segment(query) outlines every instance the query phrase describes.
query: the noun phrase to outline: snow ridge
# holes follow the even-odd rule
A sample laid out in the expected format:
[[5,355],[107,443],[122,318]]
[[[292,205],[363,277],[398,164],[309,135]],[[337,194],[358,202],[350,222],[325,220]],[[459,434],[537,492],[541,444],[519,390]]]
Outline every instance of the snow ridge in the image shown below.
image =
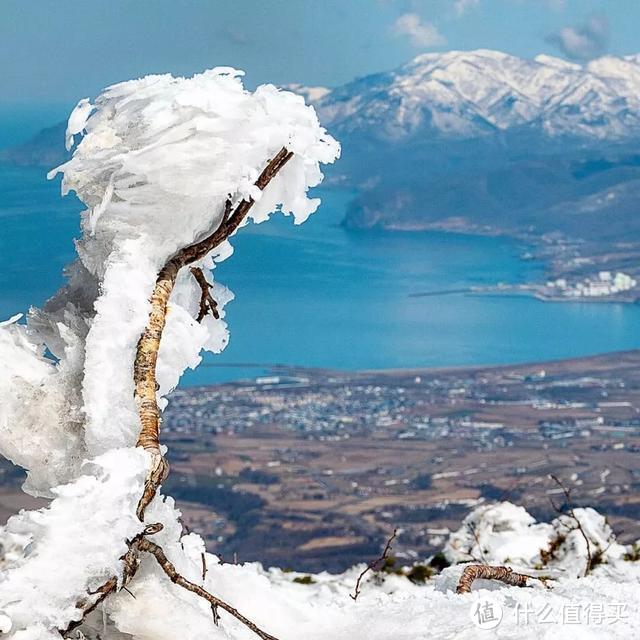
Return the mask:
[[392,72],[367,76],[330,91],[314,101],[322,122],[343,133],[359,133],[396,141],[426,131],[444,136],[468,138],[519,128],[532,128],[550,136],[567,135],[598,139],[618,139],[640,134],[640,56],[607,56],[580,65],[547,55],[540,55],[531,61],[496,51],[477,50],[422,54]]

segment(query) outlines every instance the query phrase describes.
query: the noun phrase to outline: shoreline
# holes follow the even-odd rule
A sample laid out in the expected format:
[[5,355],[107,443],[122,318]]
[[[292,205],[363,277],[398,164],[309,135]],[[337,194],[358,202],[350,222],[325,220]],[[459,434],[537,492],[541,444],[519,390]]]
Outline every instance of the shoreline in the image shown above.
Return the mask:
[[[387,224],[376,228],[392,233],[435,232],[481,237],[507,238],[531,248],[518,256],[521,261],[538,261],[544,269],[545,280],[562,278],[571,279],[593,275],[601,270],[612,271],[628,269],[626,265],[616,266],[615,261],[597,265],[596,254],[588,256],[577,254],[569,259],[580,264],[578,268],[575,263],[572,267],[559,268],[558,260],[567,261],[563,255],[570,247],[577,253],[576,246],[583,245],[587,242],[579,238],[572,240],[547,234],[537,236],[527,233],[465,223],[465,220],[433,222],[421,225],[399,225]],[[545,292],[546,285],[541,282],[531,281],[510,285],[490,285],[483,287],[470,287],[410,293],[409,297],[433,297],[441,295],[464,294],[475,294],[520,295],[532,297],[543,302],[570,303],[576,302],[581,303],[637,304],[640,300],[640,290],[631,289],[627,292],[612,295],[594,296],[582,296],[560,295]]]
[[[259,376],[207,384],[179,385],[178,389],[183,391],[203,388],[225,386],[259,386],[266,388],[273,385],[280,387],[290,384],[313,384],[319,382],[334,382],[339,384],[347,380],[370,380],[371,378],[400,379],[443,375],[510,372],[533,375],[544,369],[559,372],[574,371],[578,372],[594,368],[604,370],[623,368],[630,365],[640,368],[640,346],[636,349],[606,352],[570,358],[547,359],[510,363],[424,367],[413,367],[351,370],[301,366],[278,363],[252,363],[250,368],[259,368],[265,372]],[[219,368],[244,368],[242,364],[215,364]],[[270,378],[283,378],[278,382],[267,380]]]
[[435,297],[449,295],[476,295],[510,297],[525,297],[534,298],[542,302],[591,304],[589,303],[606,304],[638,304],[640,300],[640,295],[590,296],[574,296],[552,295],[536,290],[544,285],[539,285],[526,283],[518,285],[499,285],[483,287],[471,287],[409,293],[409,298]]
[[474,289],[470,292],[479,295],[495,295],[532,297],[542,302],[561,303],[598,304],[637,304],[640,300],[640,294],[633,293],[617,295],[591,296],[582,296],[556,295],[545,293],[544,289],[544,285],[531,284],[515,285],[507,287],[502,286],[490,287],[483,289],[478,288]]

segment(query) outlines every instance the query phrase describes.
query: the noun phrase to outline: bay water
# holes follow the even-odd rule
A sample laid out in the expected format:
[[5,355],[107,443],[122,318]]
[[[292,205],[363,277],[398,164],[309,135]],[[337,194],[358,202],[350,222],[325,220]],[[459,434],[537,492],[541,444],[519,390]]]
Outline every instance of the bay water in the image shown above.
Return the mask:
[[[204,384],[253,376],[275,364],[348,370],[500,364],[565,358],[640,347],[640,306],[623,304],[545,303],[529,297],[476,295],[454,292],[476,286],[519,283],[544,278],[544,264],[520,258],[528,248],[511,239],[433,232],[352,231],[339,226],[352,195],[349,191],[324,189],[314,193],[324,201],[319,210],[301,227],[279,214],[266,224],[243,227],[232,240],[235,254],[216,268],[216,278],[237,295],[225,311],[232,335],[227,350],[218,356],[206,356],[202,367],[185,375],[185,384]],[[1,166],[0,171],[0,319],[42,303],[63,283],[62,268],[74,258],[73,238],[78,236],[80,204],[73,196],[61,199],[59,182],[47,182],[44,169]],[[425,291],[436,295],[415,297]]]

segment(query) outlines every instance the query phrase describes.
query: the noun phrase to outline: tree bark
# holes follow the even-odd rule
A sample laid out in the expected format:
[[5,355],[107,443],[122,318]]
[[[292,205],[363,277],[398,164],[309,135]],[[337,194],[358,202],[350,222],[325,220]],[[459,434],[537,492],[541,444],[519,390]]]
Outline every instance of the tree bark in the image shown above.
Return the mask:
[[[138,519],[143,520],[145,510],[155,495],[159,486],[167,477],[169,470],[168,463],[161,454],[159,437],[160,419],[160,412],[157,400],[157,390],[156,367],[161,338],[165,326],[168,302],[174,287],[180,269],[203,258],[232,235],[244,219],[254,203],[253,198],[241,201],[232,213],[230,201],[227,201],[222,221],[215,231],[203,239],[180,250],[163,266],[159,273],[150,299],[151,309],[147,326],[138,343],[134,366],[135,393],[141,426],[137,444],[151,454],[152,463],[137,510]],[[262,191],[291,158],[293,153],[283,147],[269,162],[254,184]]]

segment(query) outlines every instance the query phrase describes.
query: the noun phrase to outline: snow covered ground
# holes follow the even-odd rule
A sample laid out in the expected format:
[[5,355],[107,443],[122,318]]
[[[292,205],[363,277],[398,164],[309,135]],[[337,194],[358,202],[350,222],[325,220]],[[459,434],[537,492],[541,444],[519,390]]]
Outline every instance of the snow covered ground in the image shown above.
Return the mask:
[[[502,638],[525,639],[601,639],[632,640],[640,630],[640,562],[624,556],[634,550],[618,545],[603,516],[590,509],[576,511],[595,550],[599,546],[604,552],[601,561],[587,577],[582,577],[585,565],[584,542],[563,516],[550,523],[537,523],[523,508],[507,503],[477,507],[449,538],[443,552],[452,565],[420,584],[393,572],[367,573],[356,602],[351,596],[364,564],[337,575],[325,573],[309,575],[264,568],[259,564],[220,564],[216,556],[206,553],[206,581],[201,578],[202,541],[195,533],[180,537],[176,526],[153,537],[185,576],[208,588],[280,640],[394,640]],[[173,640],[177,637],[248,640],[256,635],[223,611],[220,626],[213,626],[210,607],[199,598],[168,581],[150,556],[146,558],[129,588],[108,599],[102,609],[94,613],[81,629],[86,638],[133,638],[141,640]],[[528,575],[550,577],[546,585],[534,578],[526,588],[510,587],[494,581],[476,581],[471,595],[454,592],[466,561],[479,553],[485,563],[506,564]],[[156,504],[151,517],[167,522],[175,521],[170,498],[163,506]],[[549,549],[559,532],[568,534],[553,558],[541,563],[541,551]],[[5,566],[20,556],[5,535]],[[49,638],[44,635],[16,634],[16,638]],[[51,575],[51,585],[61,584],[58,576]]]
[[[584,571],[585,555],[581,544],[568,541],[555,558],[540,568],[540,551],[549,547],[558,530],[567,530],[558,521],[537,524],[523,508],[507,503],[477,507],[450,538],[444,550],[449,559],[464,561],[481,547],[487,563],[506,563],[527,574],[553,576],[548,588],[535,579],[527,588],[509,587],[493,581],[477,581],[471,594],[458,595],[454,592],[464,564],[453,565],[421,584],[415,584],[406,577],[391,573],[367,574],[356,602],[351,597],[358,576],[365,566],[357,566],[340,575],[322,574],[310,576],[273,569],[265,570],[257,563],[241,565],[217,564],[216,558],[208,555],[207,583],[213,592],[224,597],[269,632],[283,640],[423,640],[500,638],[527,639],[608,639],[631,640],[640,634],[640,561],[624,560],[625,550],[617,544],[603,517],[592,510],[576,510],[593,544],[606,543],[603,561],[586,577],[574,577]],[[189,638],[200,623],[203,629],[211,615],[207,606],[189,593],[176,594],[186,604],[174,610],[169,623],[162,612],[172,601],[159,596],[169,590],[179,591],[147,563],[142,580],[131,589],[137,599],[122,591],[105,609],[121,629],[137,638],[173,639],[178,635]],[[253,634],[223,613],[220,627],[209,632],[209,638],[250,639]],[[201,549],[193,535],[187,537],[195,561]],[[139,591],[153,593],[158,609],[149,609],[150,598],[139,598]],[[469,522],[475,526],[475,538],[469,539]],[[101,628],[101,616],[93,624]],[[508,556],[519,561],[508,562]]]

